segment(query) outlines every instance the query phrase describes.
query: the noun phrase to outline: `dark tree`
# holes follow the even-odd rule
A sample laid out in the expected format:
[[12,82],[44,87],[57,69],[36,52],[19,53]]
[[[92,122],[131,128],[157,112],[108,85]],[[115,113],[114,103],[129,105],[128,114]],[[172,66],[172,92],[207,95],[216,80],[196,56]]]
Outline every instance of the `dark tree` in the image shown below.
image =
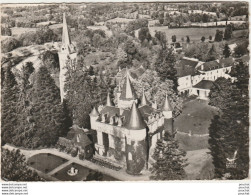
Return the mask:
[[173,43],[176,42],[176,35],[173,35],[172,37],[172,41]]
[[210,49],[207,54],[206,61],[212,61],[217,59],[218,55],[217,51],[216,50],[214,43]]
[[63,105],[61,105],[60,97],[60,93],[58,88],[55,84],[54,80],[51,77],[46,67],[41,66],[38,71],[36,75],[36,80],[33,88],[31,113],[31,122],[33,127],[27,132],[25,132],[26,136],[28,133],[30,139],[26,142],[27,147],[32,147],[47,146],[45,147],[53,146],[57,141],[60,136],[64,136],[67,132],[69,127],[67,127],[66,122],[66,116],[63,110]]
[[155,161],[151,169],[151,174],[150,179],[155,180],[181,180],[185,178],[186,176],[186,172],[185,174],[184,168],[186,165],[186,159],[184,158],[186,154],[185,152],[178,149],[179,147],[177,140],[176,140],[170,135],[166,134],[165,136],[157,141],[157,145],[154,152],[153,157]]
[[203,36],[202,35],[201,41],[204,42],[205,41],[205,37]]
[[42,181],[42,178],[39,177],[37,173],[33,171],[28,168],[26,160],[24,156],[24,155],[21,154],[19,150],[13,150],[11,151],[7,149],[3,149],[2,147],[1,156],[1,176],[3,180],[12,181]]
[[231,52],[229,47],[227,43],[226,42],[223,52],[224,57],[227,58],[231,55]]
[[216,30],[215,41],[218,42],[222,41],[223,39],[223,31],[219,30]]
[[190,43],[190,37],[188,36],[186,36],[186,42],[189,43]]
[[17,121],[18,120],[17,109],[18,99],[19,89],[17,85],[16,79],[13,73],[12,72],[10,64],[9,64],[6,71],[5,72],[4,76],[5,76],[2,90],[1,95],[1,128],[2,146],[6,143],[13,143],[12,139],[14,135],[15,130],[18,124]]
[[[215,176],[218,178],[226,177],[227,174],[229,179],[244,179],[248,177],[249,165],[249,119],[248,108],[249,104],[248,91],[249,76],[248,67],[241,62],[237,62],[239,63],[231,69],[230,75],[235,78],[235,81],[227,86],[227,83],[219,83],[220,88],[214,88],[210,89],[212,90],[211,94],[215,93],[215,95],[210,95],[210,104],[219,106],[221,113],[220,117],[214,118],[210,126],[210,137],[209,142],[211,153],[213,157],[213,163],[215,167]],[[227,158],[230,159],[234,159],[236,167],[228,167],[226,166],[228,162]],[[214,98],[217,94],[221,96],[221,100],[217,102],[219,99]],[[214,90],[217,89],[218,92]],[[224,80],[221,81],[225,82]]]
[[212,40],[212,36],[210,34],[209,38],[210,42]]
[[242,56],[248,53],[249,52],[248,49],[249,44],[248,41],[245,41],[245,42],[238,44],[236,48],[235,46],[234,53],[236,57],[238,57]]
[[141,43],[146,40],[149,41],[152,39],[151,35],[149,31],[148,27],[144,27],[140,29],[138,33],[138,37],[141,42]]
[[233,28],[231,24],[230,24],[226,26],[224,34],[224,39],[227,40],[231,39],[232,38],[232,34]]
[[177,71],[175,67],[175,64],[176,60],[174,52],[172,48],[167,48],[169,49],[163,49],[159,51],[158,57],[155,63],[155,69],[162,81],[165,81],[166,79],[171,80],[173,81],[174,85],[173,87],[174,91],[177,91],[178,84],[177,77]]

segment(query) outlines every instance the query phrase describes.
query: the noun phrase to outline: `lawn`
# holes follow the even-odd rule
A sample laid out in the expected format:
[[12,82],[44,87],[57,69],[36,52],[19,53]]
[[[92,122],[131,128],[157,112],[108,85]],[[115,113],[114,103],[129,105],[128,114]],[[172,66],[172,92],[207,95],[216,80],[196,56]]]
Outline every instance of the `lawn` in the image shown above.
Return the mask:
[[11,28],[12,35],[14,36],[18,36],[24,33],[30,32],[34,32],[38,29],[36,28],[28,28],[18,27],[15,27]]
[[217,114],[217,110],[215,107],[209,106],[207,101],[195,99],[185,103],[183,109],[182,114],[175,119],[174,124],[174,129],[178,129],[177,130],[182,132],[189,133],[190,130],[192,134],[207,134],[208,132],[208,127],[210,126],[212,117]]
[[209,180],[213,179],[214,175],[214,167],[212,163],[212,158],[210,154],[208,149],[203,149],[201,150],[189,151],[186,156],[187,160],[188,166],[185,167],[185,170],[187,175],[187,179],[190,180]]
[[28,160],[28,164],[29,166],[45,173],[48,173],[52,171],[52,170],[66,162],[67,162],[67,160],[63,158],[59,157],[49,153],[43,153],[32,156]]
[[166,26],[161,26],[163,27],[149,27],[150,32],[153,37],[155,35],[155,31],[161,31],[166,33],[167,39],[170,43],[172,39],[170,38],[174,35],[176,35],[176,38],[177,42],[180,42],[182,37],[186,40],[186,36],[189,36],[191,42],[196,41],[201,41],[201,37],[204,36],[207,40],[211,34],[212,38],[213,37],[215,36],[216,32],[217,29],[225,31],[223,30],[225,29],[224,27],[214,28],[182,28],[170,29]]
[[207,149],[208,147],[208,136],[201,137],[184,135],[177,133],[176,138],[177,139],[179,144],[179,148],[186,151],[190,151],[202,149]]
[[[87,176],[91,173],[92,174],[97,173],[87,168],[75,163],[72,163],[54,174],[53,177],[54,177],[62,181],[85,181]],[[107,175],[99,174],[101,177],[100,176],[99,180],[106,181],[117,181],[116,179],[111,177]],[[68,170],[72,168],[70,167],[75,167],[73,168],[78,169],[78,174],[75,176],[69,176],[67,173]]]

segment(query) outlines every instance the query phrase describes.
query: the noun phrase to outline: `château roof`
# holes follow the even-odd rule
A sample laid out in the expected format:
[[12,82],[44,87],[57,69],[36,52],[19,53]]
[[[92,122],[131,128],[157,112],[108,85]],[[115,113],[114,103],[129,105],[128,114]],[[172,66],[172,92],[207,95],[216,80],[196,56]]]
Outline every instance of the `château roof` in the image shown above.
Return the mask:
[[135,91],[131,83],[129,76],[129,72],[127,70],[126,80],[122,88],[122,92],[120,98],[122,100],[133,100],[137,98],[136,92]]
[[149,103],[145,95],[144,90],[143,88],[143,92],[140,102],[140,106],[148,105]]
[[143,119],[143,118],[138,108],[137,107],[135,102],[133,102],[132,108],[131,108],[129,116],[129,120],[127,121],[126,122],[125,127],[130,130],[140,130],[146,128],[147,126]]
[[166,96],[165,101],[163,107],[163,111],[172,111],[172,106],[171,105],[168,97],[166,93]]
[[98,116],[99,114],[95,107],[94,107],[91,113],[90,112],[90,116]]

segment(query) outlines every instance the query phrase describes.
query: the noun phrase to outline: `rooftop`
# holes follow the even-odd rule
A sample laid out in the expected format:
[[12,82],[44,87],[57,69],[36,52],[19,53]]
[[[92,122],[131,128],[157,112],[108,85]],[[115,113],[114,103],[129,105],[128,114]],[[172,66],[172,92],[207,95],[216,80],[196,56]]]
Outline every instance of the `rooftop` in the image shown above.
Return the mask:
[[206,89],[211,89],[211,88],[213,85],[213,81],[207,80],[203,80],[201,81],[194,86],[193,87],[193,88]]

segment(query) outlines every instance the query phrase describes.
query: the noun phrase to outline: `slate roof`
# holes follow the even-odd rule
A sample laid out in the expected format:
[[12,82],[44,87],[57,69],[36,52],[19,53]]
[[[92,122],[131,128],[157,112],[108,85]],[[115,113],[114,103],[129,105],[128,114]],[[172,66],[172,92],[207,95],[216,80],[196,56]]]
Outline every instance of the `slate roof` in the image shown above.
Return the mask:
[[180,77],[182,77],[190,75],[194,75],[196,72],[195,68],[198,63],[198,61],[191,60],[187,59],[183,59],[179,61],[176,67],[177,72],[177,76]]
[[137,107],[136,103],[134,101],[132,107],[130,111],[129,117],[125,124],[125,127],[130,130],[141,130],[147,127],[146,123],[145,123],[140,111]]
[[206,89],[211,89],[211,88],[213,85],[213,81],[207,80],[203,80],[201,81],[194,86],[193,87],[193,88]]

